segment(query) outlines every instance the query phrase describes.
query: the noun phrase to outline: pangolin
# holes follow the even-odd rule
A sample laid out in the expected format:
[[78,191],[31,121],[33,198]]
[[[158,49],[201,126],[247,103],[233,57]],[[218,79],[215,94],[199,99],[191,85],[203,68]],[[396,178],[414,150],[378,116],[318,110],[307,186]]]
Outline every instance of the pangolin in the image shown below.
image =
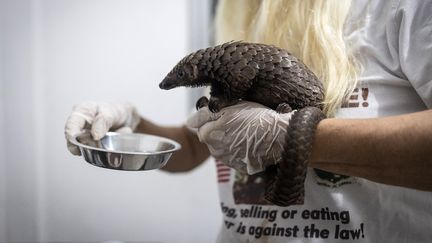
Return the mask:
[[266,191],[265,195],[267,200],[279,206],[288,206],[294,204],[304,204],[304,184],[307,168],[307,163],[316,126],[324,117],[321,110],[324,95],[322,83],[306,65],[286,50],[270,45],[237,41],[199,50],[186,56],[173,68],[159,85],[163,89],[170,89],[180,86],[192,87],[205,86],[210,86],[210,100],[204,97],[198,100],[197,108],[207,104],[211,112],[216,112],[225,107],[234,104],[240,100],[246,100],[260,103],[279,112],[290,112],[293,108],[297,110],[292,117],[287,132],[285,148],[282,161],[277,165],[269,167],[266,171],[267,176]]

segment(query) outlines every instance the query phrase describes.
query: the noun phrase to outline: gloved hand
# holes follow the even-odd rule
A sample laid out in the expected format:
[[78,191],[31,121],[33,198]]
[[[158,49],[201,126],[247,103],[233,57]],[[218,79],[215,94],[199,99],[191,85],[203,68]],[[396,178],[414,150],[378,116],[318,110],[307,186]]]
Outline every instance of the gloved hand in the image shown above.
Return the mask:
[[131,132],[135,130],[140,121],[140,117],[135,107],[129,104],[116,104],[92,102],[85,102],[74,106],[73,110],[66,122],[65,129],[65,135],[67,142],[67,146],[70,152],[75,155],[81,155],[79,148],[69,142],[69,140],[75,135],[79,133],[84,129],[91,129],[91,134],[95,140],[99,140],[110,130],[115,130],[121,132]]
[[279,163],[284,149],[285,138],[290,118],[295,111],[289,113],[281,114],[260,104],[252,102],[243,101],[235,105],[226,107],[216,114],[209,111],[208,107],[203,107],[195,113],[188,119],[187,124],[190,128],[198,129],[197,133],[200,140],[207,145],[211,154],[217,159],[231,167],[244,173],[253,174],[263,171],[270,165]]

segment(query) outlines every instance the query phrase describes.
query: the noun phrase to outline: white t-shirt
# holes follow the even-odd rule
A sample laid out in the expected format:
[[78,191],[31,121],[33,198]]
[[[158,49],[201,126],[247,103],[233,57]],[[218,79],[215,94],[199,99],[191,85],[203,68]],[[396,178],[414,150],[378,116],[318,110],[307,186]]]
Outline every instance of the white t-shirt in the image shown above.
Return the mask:
[[[300,206],[280,207],[268,205],[262,198],[264,191],[263,179],[258,176],[244,176],[217,161],[218,181],[224,223],[218,238],[218,242],[390,242],[432,242],[432,193],[428,192],[380,184],[363,179],[331,174],[323,171],[309,169],[305,185],[306,189],[305,204]],[[338,113],[336,117],[351,118],[372,118],[421,111],[432,107],[432,1],[412,0],[377,0],[373,1],[361,0],[354,0],[346,24],[346,40],[361,56],[364,65],[357,89],[353,93],[350,100]]]

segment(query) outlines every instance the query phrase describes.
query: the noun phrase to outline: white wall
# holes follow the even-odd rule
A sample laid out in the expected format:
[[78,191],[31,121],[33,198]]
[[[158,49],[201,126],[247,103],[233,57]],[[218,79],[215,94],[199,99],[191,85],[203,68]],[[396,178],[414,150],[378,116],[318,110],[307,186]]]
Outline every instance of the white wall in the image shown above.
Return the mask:
[[176,62],[185,55],[188,44],[188,0],[143,1],[129,0],[4,0],[0,6],[6,14],[4,22],[6,39],[3,45],[4,94],[1,98],[5,105],[4,137],[6,158],[0,162],[6,171],[6,203],[0,204],[0,208],[6,208],[5,236],[0,236],[0,241],[67,241],[82,242],[111,240],[177,242],[212,242],[221,223],[216,188],[216,181],[213,163],[208,162],[191,173],[178,175],[169,174],[159,171],[137,172],[123,172],[100,169],[87,164],[81,157],[75,157],[67,152],[63,132],[64,123],[73,105],[85,100],[128,101],[135,103],[142,115],[162,124],[179,125],[185,120],[187,109],[187,90],[161,91],[157,85]]
[[[5,167],[5,152],[4,148],[5,144],[5,135],[4,116],[5,112],[4,107],[4,99],[2,98],[5,94],[4,89],[3,66],[3,62],[4,50],[3,51],[4,36],[0,34],[0,242],[6,242],[6,187],[5,182],[6,184],[5,174],[6,176]],[[5,22],[3,20],[5,15],[3,9],[0,9],[0,33],[4,33],[3,23]]]
[[4,128],[2,132],[4,139],[4,164],[6,192],[5,191],[6,225],[5,230],[6,240],[25,241],[29,239],[33,239],[37,236],[36,223],[36,170],[37,166],[34,159],[35,151],[34,145],[37,141],[35,135],[35,125],[32,105],[34,98],[34,85],[32,81],[32,55],[30,41],[32,33],[29,24],[31,20],[31,7],[29,1],[4,1],[2,8],[2,18],[4,22],[4,30],[2,34],[3,79],[4,119]]

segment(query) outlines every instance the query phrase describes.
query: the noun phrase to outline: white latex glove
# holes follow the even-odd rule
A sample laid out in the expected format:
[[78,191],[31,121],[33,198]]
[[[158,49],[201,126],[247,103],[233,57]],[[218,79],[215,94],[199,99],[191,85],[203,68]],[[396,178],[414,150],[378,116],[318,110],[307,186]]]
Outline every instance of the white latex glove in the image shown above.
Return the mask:
[[81,155],[79,148],[69,142],[70,139],[75,135],[79,133],[84,129],[91,129],[91,134],[95,140],[101,139],[108,131],[113,130],[120,132],[131,132],[135,130],[140,121],[140,117],[135,107],[129,104],[115,104],[96,102],[85,102],[74,106],[73,110],[66,122],[65,127],[65,135],[67,142],[67,146],[70,152],[75,155]]
[[291,116],[295,111],[289,113],[281,114],[258,103],[243,101],[235,105],[223,108],[219,113],[211,113],[207,107],[203,107],[188,119],[187,124],[190,128],[198,129],[197,134],[201,142],[206,143],[212,155],[219,160],[231,167],[244,173],[253,174],[263,171],[270,165],[281,162],[281,157],[284,147],[286,132]]

